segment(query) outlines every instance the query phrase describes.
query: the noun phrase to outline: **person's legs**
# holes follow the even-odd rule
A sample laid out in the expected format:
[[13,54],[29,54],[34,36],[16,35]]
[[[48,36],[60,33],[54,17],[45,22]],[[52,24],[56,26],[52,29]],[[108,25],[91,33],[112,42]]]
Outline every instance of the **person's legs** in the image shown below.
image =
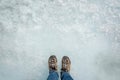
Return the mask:
[[48,80],[58,80],[59,78],[58,72],[54,71],[50,71],[49,74],[49,75],[47,79]]
[[70,72],[70,68],[71,62],[68,56],[64,56],[62,59],[62,63],[61,74],[61,80],[73,80],[73,79],[69,73]]
[[55,55],[53,55],[49,57],[48,62],[49,71],[49,75],[47,79],[48,80],[58,80],[59,78],[59,76],[57,70],[57,59]]
[[61,72],[61,80],[73,80],[73,79],[69,73],[67,72]]

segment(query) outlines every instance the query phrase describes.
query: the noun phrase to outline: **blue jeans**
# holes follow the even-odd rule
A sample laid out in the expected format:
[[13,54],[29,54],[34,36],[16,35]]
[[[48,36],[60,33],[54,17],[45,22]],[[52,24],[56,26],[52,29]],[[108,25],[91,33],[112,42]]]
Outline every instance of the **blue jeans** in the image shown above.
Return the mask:
[[[49,80],[58,80],[59,78],[58,72],[54,71],[50,71],[49,74],[48,78],[46,79]],[[73,80],[73,79],[69,73],[67,72],[61,72],[61,80]]]

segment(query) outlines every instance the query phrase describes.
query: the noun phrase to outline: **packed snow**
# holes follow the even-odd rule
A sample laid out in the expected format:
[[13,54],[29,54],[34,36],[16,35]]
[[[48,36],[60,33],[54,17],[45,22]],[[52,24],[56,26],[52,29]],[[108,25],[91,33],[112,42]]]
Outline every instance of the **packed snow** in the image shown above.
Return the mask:
[[120,0],[0,0],[0,80],[46,80],[49,74],[48,65],[48,59],[50,55],[56,55],[58,62],[58,71],[60,74],[61,64],[61,58],[65,55],[70,57],[72,64],[70,73],[74,80],[120,80]]

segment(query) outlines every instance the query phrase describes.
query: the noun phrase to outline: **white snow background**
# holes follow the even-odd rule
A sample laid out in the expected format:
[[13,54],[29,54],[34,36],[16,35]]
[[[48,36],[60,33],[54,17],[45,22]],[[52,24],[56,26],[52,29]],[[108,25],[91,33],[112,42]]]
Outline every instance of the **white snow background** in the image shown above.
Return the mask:
[[70,57],[72,63],[71,68],[71,74],[74,80],[120,80],[120,0],[0,0],[0,80],[46,80],[49,73],[48,67],[48,63],[47,63],[49,56],[53,54],[57,56],[58,60],[58,70],[60,73],[61,65],[61,58],[65,55]]

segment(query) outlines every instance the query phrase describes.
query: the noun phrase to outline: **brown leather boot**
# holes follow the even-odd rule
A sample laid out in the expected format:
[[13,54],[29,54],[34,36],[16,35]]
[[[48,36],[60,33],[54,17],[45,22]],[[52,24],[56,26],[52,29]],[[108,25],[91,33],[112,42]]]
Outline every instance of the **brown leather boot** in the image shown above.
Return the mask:
[[57,71],[57,59],[55,55],[51,55],[48,60],[48,63],[49,71],[54,70],[52,71]]
[[68,56],[63,56],[62,61],[62,65],[61,72],[70,72],[70,68],[71,62]]

